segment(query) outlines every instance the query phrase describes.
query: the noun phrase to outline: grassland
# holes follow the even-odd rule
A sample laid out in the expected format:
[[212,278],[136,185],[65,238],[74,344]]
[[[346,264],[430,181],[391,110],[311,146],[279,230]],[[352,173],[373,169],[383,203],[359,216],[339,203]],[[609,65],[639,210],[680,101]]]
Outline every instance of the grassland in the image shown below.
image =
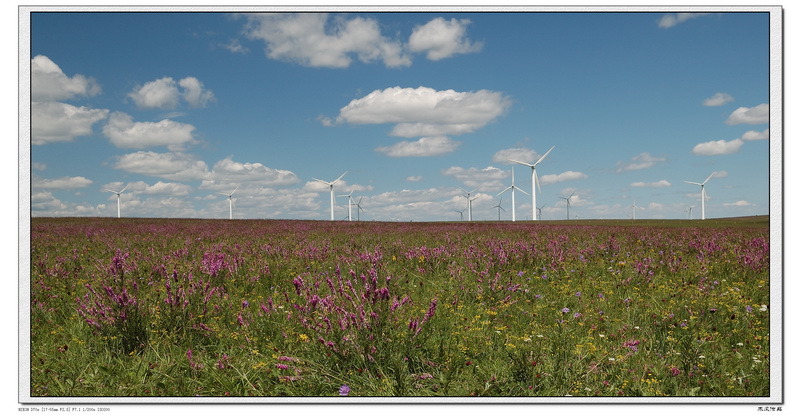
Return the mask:
[[409,397],[552,397],[575,396],[624,397],[764,397],[770,395],[770,261],[768,217],[696,221],[592,221],[401,223],[247,220],[208,220],[35,218],[31,219],[30,306],[30,391],[32,397],[311,397],[334,396]]

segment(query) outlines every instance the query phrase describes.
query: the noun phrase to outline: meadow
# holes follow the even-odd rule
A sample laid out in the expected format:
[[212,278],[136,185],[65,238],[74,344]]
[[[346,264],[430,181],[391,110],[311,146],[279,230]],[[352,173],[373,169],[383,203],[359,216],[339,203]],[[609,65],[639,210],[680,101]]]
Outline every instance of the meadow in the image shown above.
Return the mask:
[[761,397],[770,396],[770,257],[768,217],[733,220],[673,221],[587,221],[404,223],[252,220],[200,220],[60,218],[32,218],[30,230],[30,393],[31,397],[492,397]]

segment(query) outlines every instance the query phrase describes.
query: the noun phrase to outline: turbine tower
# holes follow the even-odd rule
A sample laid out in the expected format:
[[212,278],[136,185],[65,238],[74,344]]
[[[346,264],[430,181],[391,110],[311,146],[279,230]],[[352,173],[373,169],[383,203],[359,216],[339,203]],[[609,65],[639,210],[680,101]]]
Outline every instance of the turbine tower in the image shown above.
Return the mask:
[[346,195],[339,195],[339,197],[347,197],[348,199],[348,221],[352,221],[352,200],[353,202],[352,195],[353,189],[351,189],[350,193]]
[[331,211],[330,216],[331,221],[335,221],[334,212],[334,195],[333,186],[348,172],[345,172],[339,177],[335,180],[331,182],[329,182],[314,178],[311,179],[325,184],[330,187],[330,207]]
[[536,173],[536,166],[553,150],[554,146],[553,146],[541,157],[534,163],[532,164],[515,160],[509,159],[508,160],[515,163],[531,167],[532,173],[531,175],[532,179],[532,216],[533,220],[537,220],[536,211],[536,188],[538,187],[541,193],[538,177]]
[[632,208],[633,215],[632,213],[632,219],[634,220],[636,219],[635,214],[636,210],[640,208],[636,205],[636,201],[634,199],[634,202],[632,206],[629,207]]
[[232,209],[232,196],[239,187],[241,185],[239,185],[229,194],[222,193],[220,192],[219,194],[227,196],[229,201],[229,219],[233,220]]
[[512,216],[512,222],[516,221],[515,208],[515,191],[518,190],[523,193],[527,195],[527,193],[521,189],[515,186],[514,175],[514,170],[512,165],[511,169],[512,177],[512,181],[510,186],[501,192],[496,195],[499,196],[509,190],[511,190]]
[[118,207],[118,218],[121,218],[120,198],[121,195],[124,191],[130,185],[126,185],[122,190],[118,191],[113,190],[106,188],[105,190],[109,192],[115,193],[117,197]]
[[472,221],[472,201],[473,201],[479,198],[478,197],[474,198],[470,198],[472,192],[473,192],[478,189],[477,188],[472,190],[473,191],[467,191],[462,188],[458,188],[460,189],[465,193],[464,197],[467,199],[468,203],[467,209],[468,211],[468,221]]
[[505,209],[501,207],[502,201],[502,197],[501,197],[499,202],[498,205],[497,205],[492,208],[498,208],[498,221],[502,220],[501,219],[501,215],[500,211],[503,210],[501,211],[505,212]]
[[701,192],[701,219],[704,220],[705,218],[705,212],[704,208],[705,202],[705,191],[704,187],[707,182],[716,174],[716,172],[712,172],[712,173],[706,180],[701,183],[694,182],[684,181],[686,183],[700,186]]
[[574,196],[575,192],[574,192],[568,197],[560,197],[560,198],[565,200],[566,202],[566,206],[567,220],[569,220],[570,219],[569,214],[569,210],[571,205],[570,202],[571,197]]

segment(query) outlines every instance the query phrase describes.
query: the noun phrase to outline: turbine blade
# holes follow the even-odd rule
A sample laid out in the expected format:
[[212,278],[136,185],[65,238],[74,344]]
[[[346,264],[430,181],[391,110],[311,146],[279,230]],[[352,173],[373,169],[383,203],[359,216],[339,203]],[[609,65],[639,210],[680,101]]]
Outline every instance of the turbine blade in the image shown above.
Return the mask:
[[118,192],[121,193],[125,191],[129,185],[127,185],[120,191]]
[[537,162],[533,164],[534,166],[541,162],[554,148],[556,146],[552,146]]
[[347,171],[345,172],[341,175],[336,180],[331,183],[331,185],[335,184],[336,183],[344,177],[348,172]]
[[520,188],[516,187],[514,187],[515,190],[521,192],[526,195],[530,195],[529,196],[531,195],[527,193],[527,192]]
[[716,171],[712,173],[702,184],[704,184],[710,180],[716,173]]
[[540,182],[538,176],[538,172],[537,174],[534,168],[534,177],[536,184],[537,187],[540,193],[542,192],[541,189]]
[[232,194],[235,193],[237,189],[238,190],[240,186],[239,184],[231,193],[230,195],[234,195]]
[[507,160],[512,162],[515,163],[531,167],[533,167],[533,165],[529,163],[519,161],[512,159],[507,159]]
[[499,196],[509,190],[515,188],[512,186],[510,186],[508,187],[496,195],[497,196]]
[[700,186],[703,185],[703,184],[695,182],[685,181],[684,181],[685,183],[692,184]]

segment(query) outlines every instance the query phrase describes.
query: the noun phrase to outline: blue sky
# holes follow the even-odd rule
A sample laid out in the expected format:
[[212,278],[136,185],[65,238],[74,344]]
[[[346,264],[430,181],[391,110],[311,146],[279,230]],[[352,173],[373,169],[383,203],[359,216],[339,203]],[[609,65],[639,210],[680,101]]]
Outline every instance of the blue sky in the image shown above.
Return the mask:
[[[335,186],[334,219],[348,218],[348,192],[361,204],[360,220],[459,221],[467,204],[463,190],[471,191],[473,220],[498,220],[512,219],[511,192],[496,196],[511,184],[512,165],[518,189],[531,194],[531,169],[506,159],[534,162],[555,146],[537,168],[541,189],[536,196],[542,219],[564,219],[569,195],[571,218],[631,218],[636,204],[635,218],[677,218],[700,217],[700,188],[684,181],[701,182],[714,173],[707,185],[706,218],[769,214],[769,17],[767,13],[648,13],[306,13],[302,14],[166,13],[34,13],[31,17],[31,216],[117,216],[117,196],[106,189],[119,190],[122,217],[229,218],[229,194],[233,189],[233,218],[330,219],[330,188],[314,178],[331,181],[348,172]],[[533,213],[530,196],[516,192],[516,220],[529,220]]]

